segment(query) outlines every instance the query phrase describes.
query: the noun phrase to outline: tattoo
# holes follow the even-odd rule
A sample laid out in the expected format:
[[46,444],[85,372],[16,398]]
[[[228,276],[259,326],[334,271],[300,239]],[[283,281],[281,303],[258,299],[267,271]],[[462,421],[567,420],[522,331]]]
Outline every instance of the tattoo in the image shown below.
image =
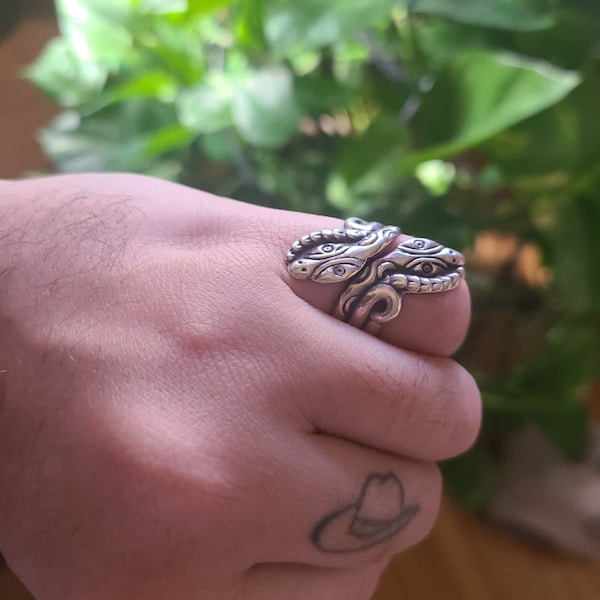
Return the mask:
[[350,553],[365,550],[390,540],[406,527],[406,526],[420,510],[419,504],[404,504],[404,491],[401,481],[394,473],[373,473],[368,475],[363,484],[357,500],[325,516],[315,527],[311,535],[311,541],[320,551],[332,553]]

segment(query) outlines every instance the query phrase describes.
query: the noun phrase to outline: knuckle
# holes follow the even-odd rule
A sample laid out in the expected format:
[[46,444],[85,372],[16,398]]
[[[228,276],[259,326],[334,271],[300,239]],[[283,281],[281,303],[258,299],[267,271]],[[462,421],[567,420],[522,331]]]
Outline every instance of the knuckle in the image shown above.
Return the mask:
[[450,356],[456,352],[462,344],[467,334],[471,315],[470,297],[467,285],[463,284],[448,294],[446,298],[441,299],[446,305],[443,311],[443,317],[440,321],[441,334],[440,339],[442,354]]
[[481,395],[477,384],[473,376],[465,369],[461,366],[457,364],[457,386],[455,392],[456,397],[454,442],[455,454],[459,454],[469,449],[475,442],[478,436],[480,430],[482,417],[482,408]]
[[466,451],[476,440],[481,424],[481,402],[479,390],[473,377],[458,363],[451,361],[441,373],[441,380],[431,387],[431,401],[425,404],[429,406],[429,414],[424,417],[428,421],[431,432],[431,459],[438,460],[450,458]]
[[439,460],[446,459],[466,451],[474,442],[478,434],[481,422],[481,402],[479,390],[473,377],[459,364],[449,359],[441,359],[436,368],[429,365],[422,365],[418,391],[415,395],[415,400],[405,414],[405,426],[416,431],[421,431],[427,438],[427,448],[420,457],[427,460]]

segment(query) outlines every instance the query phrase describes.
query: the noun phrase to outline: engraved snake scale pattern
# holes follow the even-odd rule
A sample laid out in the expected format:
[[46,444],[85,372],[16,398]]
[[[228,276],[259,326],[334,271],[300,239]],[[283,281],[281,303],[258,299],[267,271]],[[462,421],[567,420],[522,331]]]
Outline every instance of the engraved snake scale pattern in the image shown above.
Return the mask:
[[286,255],[288,270],[293,277],[324,283],[348,282],[333,312],[334,316],[355,326],[376,333],[382,325],[396,317],[400,313],[402,296],[407,293],[417,294],[442,292],[454,289],[465,276],[464,258],[461,253],[427,238],[413,238],[397,244],[401,229],[374,222],[367,222],[357,218],[345,220],[344,229],[328,229],[306,235],[293,243]]

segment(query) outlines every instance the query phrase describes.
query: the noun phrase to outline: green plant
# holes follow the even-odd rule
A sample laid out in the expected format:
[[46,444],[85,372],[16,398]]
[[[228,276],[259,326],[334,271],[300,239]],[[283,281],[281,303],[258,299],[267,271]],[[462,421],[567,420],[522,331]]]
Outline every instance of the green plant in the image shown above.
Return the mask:
[[[470,506],[482,505],[493,486],[497,451],[505,434],[527,423],[536,423],[570,458],[579,455],[585,435],[584,401],[589,383],[600,377],[600,266],[596,237],[600,222],[600,10],[595,0],[269,0],[57,0],[61,33],[29,70],[29,77],[64,109],[40,138],[58,171],[130,170],[169,178],[243,200],[297,210],[359,216],[402,225],[406,231],[426,235],[461,248],[472,247],[471,285],[475,312],[473,332],[460,357],[477,375],[485,395],[485,427],[479,444],[470,454],[447,465],[450,486]],[[513,244],[508,257],[493,264],[482,259],[480,246],[486,240]],[[527,276],[519,266],[526,256],[533,256]]]

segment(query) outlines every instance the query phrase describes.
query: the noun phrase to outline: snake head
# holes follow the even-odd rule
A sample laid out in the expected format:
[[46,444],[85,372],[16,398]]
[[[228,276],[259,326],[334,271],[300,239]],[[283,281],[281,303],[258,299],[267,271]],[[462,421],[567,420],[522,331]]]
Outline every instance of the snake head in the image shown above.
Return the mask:
[[311,234],[299,240],[291,247],[287,257],[289,273],[294,277],[300,279],[309,279],[322,283],[334,283],[348,280],[358,273],[365,265],[368,259],[378,255],[381,251],[391,245],[399,234],[399,229],[391,226],[383,227],[375,230],[360,230],[356,229],[340,230],[328,230]]
[[386,258],[392,262],[396,269],[400,268],[404,273],[426,278],[436,277],[464,269],[465,261],[464,256],[459,252],[427,238],[414,238],[399,244]]

